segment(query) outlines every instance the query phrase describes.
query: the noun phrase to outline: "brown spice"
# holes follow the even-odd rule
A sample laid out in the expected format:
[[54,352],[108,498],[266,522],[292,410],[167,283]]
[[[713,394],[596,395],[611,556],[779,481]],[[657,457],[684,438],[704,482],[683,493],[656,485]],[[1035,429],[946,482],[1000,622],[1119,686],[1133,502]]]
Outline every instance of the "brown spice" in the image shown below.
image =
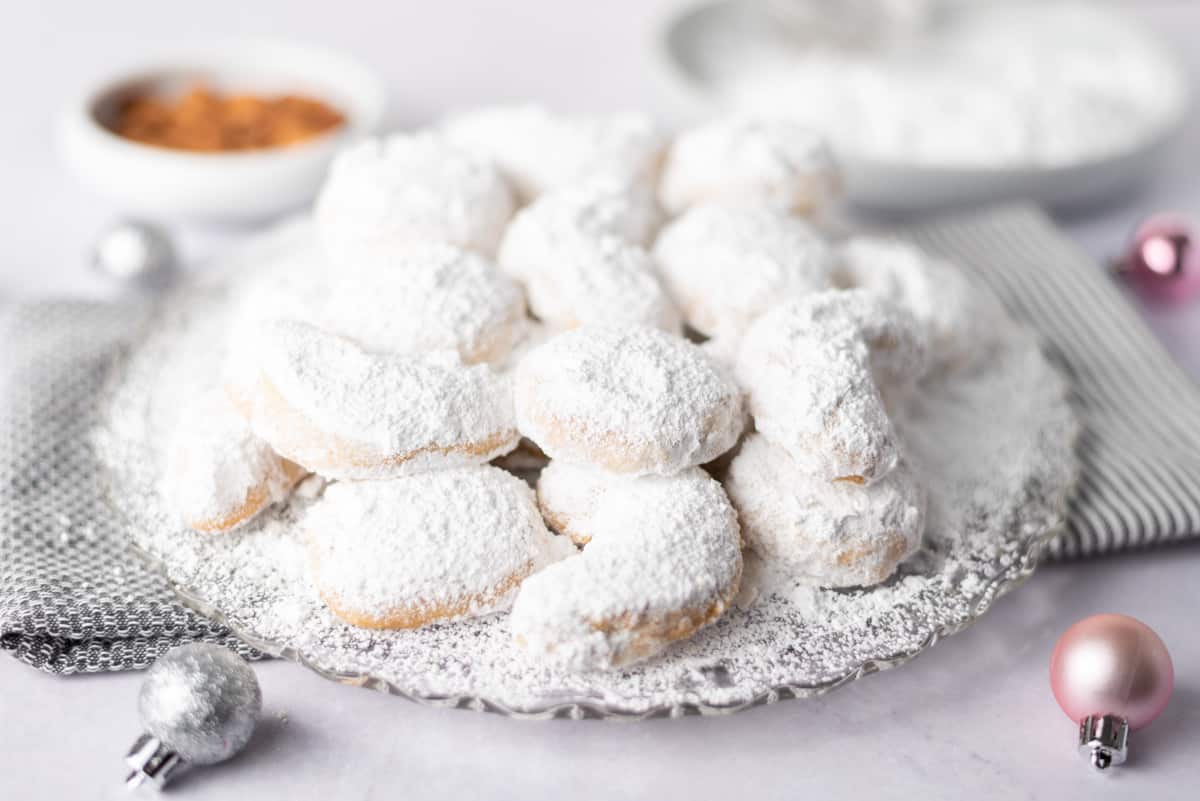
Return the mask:
[[306,141],[342,125],[346,120],[339,111],[321,101],[294,95],[266,97],[245,94],[223,95],[198,85],[174,101],[150,94],[132,97],[122,105],[113,129],[120,136],[145,144],[181,150],[210,152],[258,149],[284,146]]

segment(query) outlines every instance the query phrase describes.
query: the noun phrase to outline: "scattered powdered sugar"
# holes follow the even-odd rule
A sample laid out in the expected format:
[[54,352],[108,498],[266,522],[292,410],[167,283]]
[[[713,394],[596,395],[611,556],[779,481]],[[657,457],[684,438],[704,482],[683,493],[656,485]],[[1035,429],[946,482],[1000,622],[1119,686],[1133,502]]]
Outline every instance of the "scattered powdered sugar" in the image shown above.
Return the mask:
[[697,206],[669,223],[657,238],[653,252],[667,288],[680,306],[687,323],[706,336],[735,342],[754,319],[788,296],[830,287],[832,280],[833,254],[817,230],[805,221],[766,206],[732,207],[718,204]]
[[580,508],[558,508],[590,542],[579,556],[557,563],[524,581],[513,608],[510,626],[519,644],[543,661],[569,671],[605,670],[651,656],[678,638],[689,636],[718,617],[736,593],[742,566],[738,518],[720,485],[697,467],[670,476],[622,477],[593,468],[552,463],[546,472],[555,471],[558,484],[576,485],[557,501],[579,500]]
[[659,188],[660,201],[669,215],[677,215],[696,205],[711,202],[738,204],[767,205],[786,213],[821,216],[836,199],[841,189],[840,174],[825,139],[812,129],[789,120],[735,115],[718,119],[680,134],[673,142],[668,151]]
[[1162,135],[1186,110],[1188,89],[1160,44],[1136,21],[1105,4],[1086,2],[968,2],[943,4],[942,12],[909,40],[882,47],[841,47],[810,41],[798,44],[776,28],[736,26],[714,31],[706,47],[712,63],[706,65],[719,91],[735,106],[751,111],[795,120],[825,134],[841,157],[893,164],[967,168],[1064,167],[1109,158],[1140,148]]
[[[445,457],[469,463],[485,461],[516,446],[517,437],[508,381],[485,365],[465,366],[453,350],[416,355],[370,354],[348,340],[297,321],[273,321],[259,326],[248,358],[259,372],[259,380],[246,386],[240,377],[233,379],[234,393],[241,396],[253,429],[282,454],[324,476],[374,478],[416,471],[428,465],[416,456]],[[375,465],[351,458],[341,463],[342,442],[346,451],[362,446],[381,457]],[[286,412],[295,411],[319,433],[333,437],[337,446],[294,429],[294,418]]]
[[352,268],[357,261],[414,241],[441,242],[492,254],[514,208],[510,188],[491,162],[457,148],[432,131],[412,134],[395,134],[382,139],[370,139],[345,150],[335,158],[316,204],[316,217],[327,252],[341,264]]
[[740,390],[730,375],[697,346],[681,338],[651,328],[594,326],[567,331],[529,353],[518,366],[514,378],[514,395],[519,429],[552,458],[597,465],[616,472],[638,474],[668,474],[709,461],[734,446],[743,424]]
[[518,478],[494,466],[480,466],[428,472],[388,481],[338,483],[327,489],[320,504],[314,505],[304,519],[315,581],[322,595],[348,618],[376,623],[399,619],[413,623],[482,614],[508,608],[522,578],[575,551],[569,542],[548,532],[536,508],[531,490]]
[[224,337],[241,284],[275,248],[270,235],[230,259],[237,269],[207,287],[189,289],[166,302],[147,337],[117,367],[97,445],[111,473],[114,502],[128,520],[128,532],[137,546],[158,561],[185,597],[270,652],[297,658],[332,677],[355,680],[434,703],[534,715],[638,715],[733,709],[793,695],[814,694],[870,669],[902,662],[938,637],[967,625],[994,597],[1031,571],[1037,547],[1063,522],[1063,503],[1075,476],[1071,447],[1076,433],[1063,382],[1042,357],[1033,341],[1011,326],[1002,326],[991,356],[956,371],[930,374],[894,419],[906,458],[929,491],[927,520],[922,548],[884,585],[861,590],[821,590],[761,571],[755,559],[747,560],[743,597],[757,601],[732,610],[691,639],[673,644],[662,655],[626,669],[580,674],[545,665],[514,646],[507,616],[498,615],[405,631],[372,631],[346,625],[329,611],[311,580],[301,531],[313,500],[300,494],[237,531],[216,538],[183,531],[160,489],[165,443],[184,401],[220,380]]
[[556,220],[537,217],[520,220],[510,227],[501,247],[498,259],[501,268],[524,284],[531,312],[550,327],[563,329],[586,325],[620,324],[653,326],[677,333],[681,325],[679,314],[660,281],[654,261],[644,249],[611,235],[590,233],[571,226],[555,227]]

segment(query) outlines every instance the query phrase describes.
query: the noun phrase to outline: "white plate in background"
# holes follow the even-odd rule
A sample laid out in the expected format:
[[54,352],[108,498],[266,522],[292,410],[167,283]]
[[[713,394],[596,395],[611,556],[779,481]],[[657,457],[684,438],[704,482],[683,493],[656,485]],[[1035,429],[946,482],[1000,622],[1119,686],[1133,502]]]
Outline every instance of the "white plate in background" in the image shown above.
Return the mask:
[[[1101,159],[1062,166],[1018,166],[1006,167],[940,166],[879,161],[839,152],[850,201],[860,208],[878,212],[902,214],[1015,200],[1030,200],[1062,210],[1102,203],[1134,187],[1158,170],[1192,111],[1190,78],[1174,60],[1167,57],[1184,92],[1179,112],[1148,133],[1137,146]],[[779,38],[760,0],[719,0],[685,8],[666,23],[659,40],[660,90],[671,118],[680,122],[693,122],[734,107],[730,98],[719,91],[723,71],[728,69],[732,52],[750,52],[772,37],[777,47]]]

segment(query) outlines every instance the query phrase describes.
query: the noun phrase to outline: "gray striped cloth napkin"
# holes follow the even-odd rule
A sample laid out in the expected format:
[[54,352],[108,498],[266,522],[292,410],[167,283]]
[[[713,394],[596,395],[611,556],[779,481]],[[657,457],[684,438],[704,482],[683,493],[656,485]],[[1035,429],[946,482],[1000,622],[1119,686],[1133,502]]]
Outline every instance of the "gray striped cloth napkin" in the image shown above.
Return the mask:
[[902,233],[903,237],[962,266],[998,295],[1013,315],[1040,333],[1047,354],[1071,380],[1074,405],[1085,426],[1078,448],[1082,476],[1069,510],[1067,531],[1049,545],[1050,557],[1068,559],[1168,543],[1200,536],[1200,394],[1116,289],[1105,271],[1059,232],[1045,215],[1031,207],[1011,207],[920,226]]
[[[104,501],[104,477],[86,443],[96,413],[95,402],[113,354],[133,335],[146,309],[130,306],[54,302],[18,305],[0,311],[0,647],[40,670],[64,674],[142,668],[173,645],[200,639],[221,642],[255,656],[226,630],[181,606],[160,576],[146,569],[129,551]],[[1111,285],[1105,273],[1062,236],[1040,212],[1027,208],[1008,208],[909,229],[900,235],[963,266],[998,294],[1014,313],[1041,333],[1048,353],[1074,381],[1075,403],[1087,428],[1079,447],[1083,479],[1070,510],[1069,530],[1049,547],[1053,557],[1078,557],[1170,542],[1200,535],[1200,396]]]

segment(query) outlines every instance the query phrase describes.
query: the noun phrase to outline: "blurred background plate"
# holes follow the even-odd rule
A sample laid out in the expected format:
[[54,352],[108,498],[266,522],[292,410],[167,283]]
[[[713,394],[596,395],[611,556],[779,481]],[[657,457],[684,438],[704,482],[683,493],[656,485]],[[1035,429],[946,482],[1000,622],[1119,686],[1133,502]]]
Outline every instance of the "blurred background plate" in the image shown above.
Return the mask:
[[[1193,111],[1191,81],[1170,52],[1149,30],[1141,31],[1161,57],[1170,81],[1178,82],[1180,98],[1176,112],[1155,121],[1134,146],[1105,157],[1062,166],[951,166],[883,161],[839,150],[851,202],[861,209],[888,214],[905,215],[965,205],[976,205],[1020,199],[1036,201],[1058,210],[1077,210],[1111,201],[1157,174]],[[673,119],[690,123],[738,105],[724,89],[731,66],[774,48],[787,38],[778,19],[770,17],[765,0],[721,0],[685,7],[667,22],[659,36],[659,92]],[[1097,13],[1121,14],[1117,9],[1097,9]]]

